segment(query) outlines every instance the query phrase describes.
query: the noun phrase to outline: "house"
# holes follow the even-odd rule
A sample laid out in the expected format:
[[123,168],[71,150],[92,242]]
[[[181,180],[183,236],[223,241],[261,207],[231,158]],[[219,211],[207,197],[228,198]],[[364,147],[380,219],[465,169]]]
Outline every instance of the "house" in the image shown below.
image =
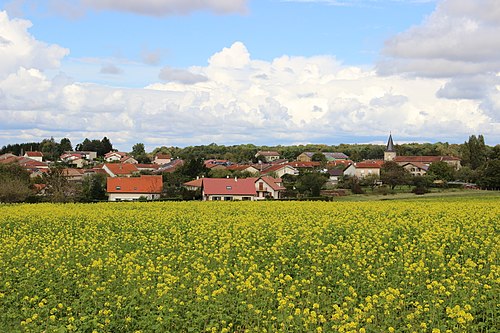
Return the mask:
[[283,164],[281,165],[270,165],[262,170],[261,173],[263,175],[270,175],[275,176],[279,178],[287,174],[290,175],[296,175],[300,174],[298,169],[287,164]]
[[43,161],[43,153],[38,151],[27,151],[26,153],[25,151],[24,157],[28,158],[41,162]]
[[282,197],[282,192],[286,190],[286,189],[282,184],[281,178],[276,178],[265,176],[257,179],[255,182],[257,200],[266,198],[281,199]]
[[130,177],[135,174],[139,173],[139,170],[135,164],[123,163],[107,163],[103,165],[103,170],[105,170],[109,177]]
[[186,189],[191,191],[195,191],[202,188],[203,182],[203,178],[197,178],[197,179],[187,182],[183,183],[183,185]]
[[83,156],[87,156],[86,155],[78,153],[66,153],[60,156],[61,161],[62,161],[77,168],[81,168],[89,163],[87,159]]
[[156,154],[154,158],[153,163],[159,165],[163,165],[169,163],[170,163],[171,159],[171,155],[167,154],[163,154],[159,153],[160,154]]
[[422,166],[421,170],[424,170],[423,166],[429,167],[432,163],[439,162],[444,162],[451,166],[456,170],[459,170],[461,167],[461,159],[457,157],[451,156],[397,156],[392,137],[392,134],[390,134],[386,148],[384,152],[384,161],[393,161],[397,163],[403,167],[409,163],[416,164],[415,166]]
[[166,172],[167,173],[171,173],[175,171],[180,167],[184,165],[184,161],[181,159],[175,159],[177,160],[172,160],[172,161],[162,166],[156,171],[162,173]]
[[160,167],[160,165],[156,164],[143,164],[139,163],[135,165],[139,171],[144,171],[153,172],[157,171]]
[[237,179],[239,178],[203,178],[202,187],[202,197],[204,201],[220,201],[243,200],[254,200],[257,194],[255,186],[255,178]]
[[62,172],[63,176],[69,181],[79,181],[83,180],[84,175],[84,171],[83,169],[71,168],[64,168]]
[[93,151],[65,151],[63,155],[66,154],[74,155],[75,154],[79,155],[79,157],[88,161],[92,161],[96,159],[97,157],[97,152]]
[[114,152],[109,152],[103,156],[106,162],[120,162],[124,157],[128,156],[128,154],[124,152],[118,152],[112,151]]
[[[349,157],[343,153],[339,152],[318,152],[320,153],[324,155],[327,161],[341,160],[345,160],[349,159]],[[297,161],[302,162],[311,162],[312,160],[313,155],[317,153],[317,152],[304,152],[297,157]]]
[[320,162],[306,161],[297,161],[293,162],[290,162],[286,164],[299,170],[299,171],[304,170],[315,170],[320,168],[321,167],[321,163]]
[[409,162],[407,163],[402,165],[403,168],[408,171],[411,175],[416,176],[423,176],[427,173],[429,166],[423,163],[417,162]]
[[126,155],[128,156],[125,156],[120,159],[120,163],[127,164],[138,164],[138,161],[134,158],[130,156]]
[[280,159],[280,155],[278,152],[274,151],[259,151],[255,154],[255,158],[257,158],[260,156],[262,156],[264,158],[265,162],[271,162]]
[[227,170],[235,172],[246,172],[252,174],[259,174],[259,170],[253,166],[251,165],[230,165],[226,167],[226,171]]
[[112,178],[107,178],[107,192],[109,197],[108,201],[129,201],[138,200],[141,198],[145,198],[148,200],[155,200],[160,198],[163,187],[162,176],[158,175],[143,175],[139,177],[122,178],[124,177]]
[[[251,201],[262,200],[268,198],[281,199],[282,193],[286,188],[282,186],[282,180],[279,178],[275,178],[266,176],[257,178],[254,177],[241,179],[235,178],[203,178],[201,183],[202,185],[202,200],[207,201],[220,201],[243,200]],[[193,183],[189,185],[196,185],[199,183]]]
[[214,169],[224,169],[228,166],[232,164],[229,160],[210,159],[205,161],[204,162],[204,166],[210,169],[216,168]]
[[334,185],[338,184],[338,183],[343,175],[343,170],[341,169],[330,169],[326,171],[329,177],[329,182]]
[[354,163],[348,166],[343,172],[344,176],[356,177],[360,179],[365,177],[369,175],[375,175],[380,177],[380,171],[381,167],[384,162],[383,160],[368,160],[366,161]]

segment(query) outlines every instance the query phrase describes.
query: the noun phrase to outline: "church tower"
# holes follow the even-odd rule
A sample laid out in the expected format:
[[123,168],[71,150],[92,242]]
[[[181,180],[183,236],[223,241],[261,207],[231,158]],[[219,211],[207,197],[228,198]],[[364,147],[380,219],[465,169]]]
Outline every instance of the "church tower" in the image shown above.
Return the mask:
[[392,136],[392,134],[390,134],[386,148],[384,152],[384,161],[392,161],[394,160],[396,156],[396,152],[393,141]]

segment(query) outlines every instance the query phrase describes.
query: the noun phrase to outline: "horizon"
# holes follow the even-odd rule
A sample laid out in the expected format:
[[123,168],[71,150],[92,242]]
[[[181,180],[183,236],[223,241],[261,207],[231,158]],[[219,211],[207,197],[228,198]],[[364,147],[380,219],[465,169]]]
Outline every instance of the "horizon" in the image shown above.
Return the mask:
[[500,144],[500,39],[500,2],[495,0],[288,0],[186,0],[124,1],[0,0],[0,145],[66,137],[77,143],[86,138],[112,137],[114,146],[123,149],[141,141],[148,149],[164,145],[183,147],[217,142],[228,146],[252,141],[254,145],[289,145],[304,143],[333,145],[384,141],[390,131],[402,142],[436,142],[463,143],[471,135],[483,134],[488,145]]

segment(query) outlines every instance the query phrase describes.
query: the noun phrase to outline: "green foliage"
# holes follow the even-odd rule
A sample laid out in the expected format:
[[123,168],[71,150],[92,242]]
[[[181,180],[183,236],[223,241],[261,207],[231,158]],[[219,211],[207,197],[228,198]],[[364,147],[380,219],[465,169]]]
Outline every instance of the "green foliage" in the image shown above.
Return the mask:
[[385,184],[389,185],[393,189],[398,185],[403,185],[409,182],[411,176],[403,167],[392,161],[387,161],[382,165],[381,169],[381,173],[380,180]]
[[22,202],[28,198],[33,192],[30,187],[30,177],[27,171],[17,164],[0,164],[0,202],[6,202],[10,203],[17,202]]
[[327,180],[327,175],[315,172],[309,172],[311,173],[306,173],[299,176],[295,185],[298,192],[306,196],[319,197],[321,189]]
[[106,200],[106,181],[107,177],[103,174],[90,174],[92,175],[85,176],[82,182],[81,191],[81,195],[80,200],[85,202],[89,202],[102,200]]
[[439,161],[431,164],[428,169],[427,173],[432,177],[435,179],[447,181],[451,181],[455,179],[455,168],[447,163],[443,161]]
[[79,144],[76,145],[75,149],[78,151],[94,151],[96,152],[98,157],[102,157],[107,153],[113,150],[112,144],[111,144],[110,140],[106,137],[105,137],[101,140],[96,140],[98,139],[90,140],[86,137],[83,142]]
[[496,190],[500,189],[500,159],[493,160],[487,161],[481,171],[481,177],[477,182],[480,187],[488,189]]
[[486,160],[487,156],[487,149],[485,144],[483,135],[478,135],[478,137],[471,135],[468,141],[464,143],[461,147],[462,164],[466,166],[470,166],[474,170],[478,168],[484,164]]

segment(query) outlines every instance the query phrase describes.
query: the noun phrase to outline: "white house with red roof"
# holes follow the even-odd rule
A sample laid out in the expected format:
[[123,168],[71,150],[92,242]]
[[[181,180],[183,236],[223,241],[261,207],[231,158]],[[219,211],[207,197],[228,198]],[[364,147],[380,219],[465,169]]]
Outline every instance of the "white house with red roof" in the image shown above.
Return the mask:
[[111,151],[113,152],[109,152],[104,155],[104,160],[107,162],[119,162],[124,158],[128,156],[129,155],[125,152]]
[[260,156],[262,156],[266,162],[271,162],[280,159],[280,155],[278,152],[274,151],[259,151],[255,154],[255,158],[257,158]]
[[384,162],[383,160],[368,160],[364,161],[350,164],[343,172],[344,176],[356,177],[360,179],[365,177],[369,175],[373,175],[380,176],[380,169]]
[[43,161],[43,153],[38,151],[27,151],[26,153],[25,151],[24,157],[28,158],[41,162]]
[[271,175],[280,178],[285,175],[297,175],[299,174],[299,170],[292,166],[288,164],[274,164],[268,166],[261,171],[262,176],[263,175]]
[[[202,200],[207,201],[227,201],[238,200],[249,201],[262,200],[269,198],[280,199],[283,191],[287,188],[282,186],[281,179],[270,177],[260,177],[258,178],[253,177],[249,178],[203,178],[201,182]],[[198,185],[199,180],[195,183],[194,181],[186,183],[185,185]]]
[[156,200],[160,198],[163,187],[162,176],[158,175],[143,175],[139,177],[123,178],[125,177],[111,178],[107,178],[107,185],[108,201],[132,201],[141,199],[141,197],[150,200]]

